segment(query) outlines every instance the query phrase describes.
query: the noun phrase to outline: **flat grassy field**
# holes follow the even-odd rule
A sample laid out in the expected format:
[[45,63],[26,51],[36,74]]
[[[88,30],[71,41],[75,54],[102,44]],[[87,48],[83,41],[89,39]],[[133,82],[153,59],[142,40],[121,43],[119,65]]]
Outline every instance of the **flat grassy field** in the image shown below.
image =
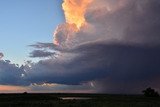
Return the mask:
[[[160,98],[153,98],[145,97],[141,95],[116,95],[98,94],[0,94],[0,107],[160,107]],[[87,98],[85,99],[77,99],[63,100],[64,97],[76,97]]]

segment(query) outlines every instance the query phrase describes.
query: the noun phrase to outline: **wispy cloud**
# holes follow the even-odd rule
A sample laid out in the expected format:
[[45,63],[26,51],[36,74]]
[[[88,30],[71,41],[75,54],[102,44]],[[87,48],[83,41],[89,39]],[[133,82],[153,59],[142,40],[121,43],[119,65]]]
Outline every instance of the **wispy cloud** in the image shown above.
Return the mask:
[[37,58],[35,57],[41,58],[54,56],[56,53],[54,52],[50,52],[42,50],[35,50],[31,52],[30,55],[31,58]]

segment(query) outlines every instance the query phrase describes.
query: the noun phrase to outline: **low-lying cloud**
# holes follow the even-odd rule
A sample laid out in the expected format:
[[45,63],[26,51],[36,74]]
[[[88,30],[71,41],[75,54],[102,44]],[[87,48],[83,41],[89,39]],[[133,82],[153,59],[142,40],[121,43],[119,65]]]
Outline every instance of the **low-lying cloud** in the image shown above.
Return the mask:
[[24,66],[19,67],[19,65],[13,64],[8,60],[0,60],[0,84],[3,85],[14,85],[19,86],[19,85],[23,86],[31,84],[29,83],[23,78],[23,74],[25,73],[24,68]]

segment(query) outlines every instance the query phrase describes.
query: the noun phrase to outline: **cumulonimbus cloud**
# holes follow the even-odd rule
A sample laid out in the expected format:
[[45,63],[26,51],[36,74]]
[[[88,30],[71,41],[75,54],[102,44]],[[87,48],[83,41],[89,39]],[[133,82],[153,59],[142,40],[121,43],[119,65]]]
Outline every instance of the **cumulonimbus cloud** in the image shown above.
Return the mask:
[[[82,27],[79,31],[73,32],[69,32],[66,34],[72,37],[67,40],[67,42],[71,42],[70,49],[63,53],[64,58],[59,58],[59,61],[55,63],[55,62],[51,60],[43,61],[39,64],[45,65],[44,68],[48,69],[50,64],[52,67],[52,73],[49,68],[48,70],[50,73],[50,78],[46,81],[51,82],[70,84],[75,84],[82,83],[88,81],[96,81],[104,85],[102,86],[97,86],[101,90],[106,91],[120,92],[122,91],[127,92],[127,90],[131,90],[130,92],[134,92],[141,88],[152,86],[157,88],[156,81],[160,75],[159,70],[158,64],[160,63],[157,59],[159,59],[159,48],[160,38],[159,33],[160,19],[159,21],[160,15],[158,14],[160,3],[158,0],[149,1],[151,0],[134,0],[136,1],[128,0],[113,0],[115,1],[107,0],[108,1],[100,0],[94,0],[88,7],[85,16],[86,21],[87,25]],[[65,36],[66,32],[64,27],[64,31],[62,28],[57,34],[61,37]],[[38,79],[43,79],[42,81],[46,80],[47,76],[43,78],[40,74]],[[66,42],[66,39],[60,42],[65,44]],[[142,81],[138,84],[135,84],[139,81]],[[132,91],[133,87],[132,86],[136,87]],[[119,84],[121,85],[116,85],[116,83]]]

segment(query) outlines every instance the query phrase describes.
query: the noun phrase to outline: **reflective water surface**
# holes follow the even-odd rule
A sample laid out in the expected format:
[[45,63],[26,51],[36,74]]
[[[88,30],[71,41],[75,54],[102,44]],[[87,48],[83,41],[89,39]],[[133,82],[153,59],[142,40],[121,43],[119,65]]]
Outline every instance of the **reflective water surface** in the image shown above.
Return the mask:
[[92,98],[86,97],[61,97],[62,100],[87,100]]

